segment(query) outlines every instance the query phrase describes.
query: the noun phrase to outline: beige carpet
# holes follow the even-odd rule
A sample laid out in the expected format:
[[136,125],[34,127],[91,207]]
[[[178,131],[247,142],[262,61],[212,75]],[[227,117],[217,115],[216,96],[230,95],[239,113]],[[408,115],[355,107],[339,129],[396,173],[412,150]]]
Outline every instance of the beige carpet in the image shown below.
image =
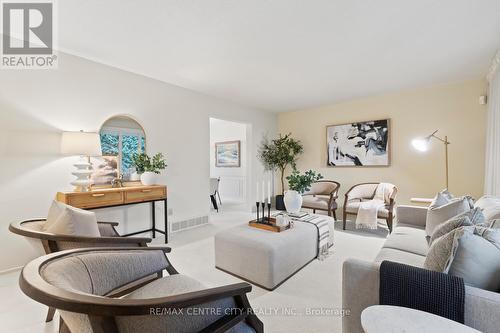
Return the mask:
[[[381,247],[387,234],[387,229],[382,224],[377,231],[353,230],[353,225],[349,224],[346,231],[341,231],[341,223],[337,223],[335,237],[335,244],[331,254],[324,262],[315,260],[271,293],[255,286],[250,295],[250,301],[264,323],[266,332],[304,332],[308,333],[341,332],[341,317],[327,313],[341,308],[341,265],[348,256],[372,261]],[[202,281],[208,286],[218,286],[239,281],[238,279],[214,268],[213,235],[219,231],[247,221],[253,216],[237,207],[229,208],[223,205],[220,213],[211,213],[209,225],[177,233],[172,235],[170,245],[173,249],[170,258],[177,270]],[[26,297],[19,289],[17,283],[19,271],[0,275],[0,321],[2,325],[0,332],[57,332],[57,316],[51,324],[44,324],[46,308]],[[162,239],[158,238],[153,242],[158,245],[162,244]]]

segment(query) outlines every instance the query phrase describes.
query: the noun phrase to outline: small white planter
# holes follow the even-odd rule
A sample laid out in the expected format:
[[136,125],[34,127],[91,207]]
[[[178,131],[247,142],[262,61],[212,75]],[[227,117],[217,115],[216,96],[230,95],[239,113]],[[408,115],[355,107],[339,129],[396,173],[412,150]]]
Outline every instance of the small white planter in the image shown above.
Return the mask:
[[147,172],[142,173],[140,177],[141,183],[144,185],[156,185],[157,179],[157,174],[156,174],[153,172],[149,172],[145,171]]
[[284,199],[285,206],[288,213],[293,213],[291,214],[297,213],[300,211],[302,204],[303,200],[302,195],[298,192],[293,190],[289,190],[285,192]]
[[136,172],[135,172],[131,174],[130,177],[130,181],[140,181],[141,174],[140,174]]

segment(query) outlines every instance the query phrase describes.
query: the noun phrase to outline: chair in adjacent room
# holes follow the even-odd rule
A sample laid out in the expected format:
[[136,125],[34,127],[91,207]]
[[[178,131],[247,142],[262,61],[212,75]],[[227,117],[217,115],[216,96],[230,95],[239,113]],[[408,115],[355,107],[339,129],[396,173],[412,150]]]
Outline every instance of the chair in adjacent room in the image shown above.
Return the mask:
[[[348,214],[353,215],[357,215],[361,202],[373,200],[378,187],[380,183],[374,182],[372,183],[362,183],[354,185],[346,192],[345,197],[343,211],[343,228],[345,231]],[[393,222],[395,216],[396,196],[398,190],[396,186],[392,185],[392,191],[384,196],[385,202],[385,206],[377,211],[377,218],[384,219],[386,220],[389,231],[392,232]]]
[[218,210],[217,197],[219,200],[219,204],[222,205],[219,192],[220,178],[221,177],[217,178],[210,178],[210,184],[209,195],[214,209],[218,212]]
[[239,283],[212,288],[208,288],[193,278],[178,273],[168,260],[166,253],[170,252],[169,248],[149,248],[111,249],[107,248],[70,250],[47,255],[34,260],[27,264],[22,271],[19,282],[22,291],[36,301],[58,309],[61,315],[60,332],[104,332],[108,333],[125,332],[225,332],[240,333],[263,332],[263,324],[254,313],[247,297],[253,286],[247,283]]
[[328,216],[333,216],[336,221],[336,210],[338,207],[336,200],[338,197],[338,192],[340,188],[340,183],[335,181],[327,180],[320,180],[312,184],[310,190],[303,195],[303,199],[302,208],[312,209],[314,214],[318,210],[327,211]]

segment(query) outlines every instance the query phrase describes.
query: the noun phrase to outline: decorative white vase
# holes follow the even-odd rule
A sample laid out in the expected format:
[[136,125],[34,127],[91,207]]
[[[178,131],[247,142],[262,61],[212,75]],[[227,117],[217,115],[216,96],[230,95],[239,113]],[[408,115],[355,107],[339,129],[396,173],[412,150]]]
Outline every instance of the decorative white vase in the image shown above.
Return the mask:
[[298,192],[293,190],[289,190],[285,192],[284,199],[285,206],[288,213],[293,213],[291,214],[297,213],[300,211],[302,204],[303,200],[302,195]]
[[138,172],[133,172],[130,176],[130,181],[140,181],[141,177],[141,174],[137,173]]
[[141,183],[144,185],[155,185],[157,181],[157,174],[153,173],[155,172],[151,172],[145,171],[147,172],[142,173],[140,177]]

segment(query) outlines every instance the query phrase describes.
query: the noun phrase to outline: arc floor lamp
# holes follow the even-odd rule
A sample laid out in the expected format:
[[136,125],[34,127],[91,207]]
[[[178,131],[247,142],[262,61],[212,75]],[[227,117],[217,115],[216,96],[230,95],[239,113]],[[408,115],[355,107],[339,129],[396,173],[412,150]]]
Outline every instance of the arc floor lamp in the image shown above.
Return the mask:
[[415,149],[422,152],[426,152],[429,148],[431,139],[433,138],[443,143],[445,147],[445,162],[446,182],[446,189],[450,188],[449,187],[449,172],[448,161],[449,163],[448,154],[448,146],[450,143],[447,136],[444,136],[444,138],[439,137],[435,134],[439,131],[435,130],[432,134],[422,138],[417,138],[412,141],[412,144]]

